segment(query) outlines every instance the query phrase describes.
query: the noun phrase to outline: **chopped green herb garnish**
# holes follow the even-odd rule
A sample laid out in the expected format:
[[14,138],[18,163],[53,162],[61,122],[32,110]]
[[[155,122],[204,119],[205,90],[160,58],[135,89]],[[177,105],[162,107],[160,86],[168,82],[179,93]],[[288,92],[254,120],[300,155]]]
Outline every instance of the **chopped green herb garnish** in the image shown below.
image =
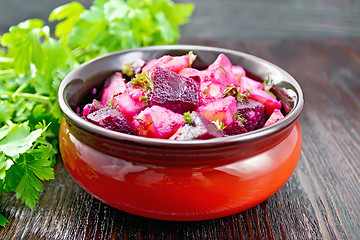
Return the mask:
[[108,107],[112,107],[113,105],[113,99],[115,95],[115,89],[111,95],[108,95],[106,103]]
[[153,88],[153,83],[151,78],[151,74],[146,72],[144,73],[138,74],[131,80],[131,84],[142,89],[144,92],[148,92],[150,89],[152,92]]
[[232,83],[230,86],[225,88],[224,90],[223,97],[224,98],[228,96],[233,96],[238,102],[247,101],[250,96],[251,92],[248,88],[246,93],[241,93],[240,87],[235,87]]
[[220,71],[224,74],[227,74],[227,72],[223,66],[219,65],[219,67],[218,67]]
[[236,115],[235,119],[236,119],[241,122],[242,122],[246,119],[244,118],[243,118],[241,114],[237,115]]
[[131,66],[131,64],[127,63],[126,65],[125,63],[123,70],[122,68],[122,73],[128,76],[128,77],[132,77],[134,74],[134,72]]
[[[235,110],[233,115],[233,119],[235,119],[241,122],[241,123],[246,119],[242,117],[242,114],[237,114],[237,110]],[[242,126],[244,125],[242,124],[241,124]]]
[[209,93],[209,92],[207,88],[202,91],[201,92],[201,97],[204,97],[205,94]]
[[146,95],[148,96],[140,97],[139,99],[140,101],[144,100],[144,106],[146,106],[149,102],[149,95],[148,97],[149,94]]
[[198,56],[194,54],[193,51],[190,51],[187,55],[189,58],[189,67],[191,67],[194,61],[195,61],[197,57]]
[[226,128],[225,124],[225,120],[222,122],[221,122],[217,119],[216,121],[212,121],[212,122],[218,129],[222,131]]
[[239,87],[235,87],[232,83],[230,86],[225,88],[224,90],[223,97],[224,98],[228,96],[232,96],[236,98],[237,98],[240,91],[240,88]]
[[185,123],[190,124],[192,124],[192,120],[190,112],[184,112],[183,115],[183,117],[185,121]]
[[274,82],[272,78],[270,77],[270,73],[267,74],[267,79],[264,80],[263,83],[264,86],[269,86],[267,87],[272,88],[274,84]]
[[144,128],[145,130],[145,124],[143,119],[138,118],[134,118],[134,120],[135,120],[139,123],[143,130]]

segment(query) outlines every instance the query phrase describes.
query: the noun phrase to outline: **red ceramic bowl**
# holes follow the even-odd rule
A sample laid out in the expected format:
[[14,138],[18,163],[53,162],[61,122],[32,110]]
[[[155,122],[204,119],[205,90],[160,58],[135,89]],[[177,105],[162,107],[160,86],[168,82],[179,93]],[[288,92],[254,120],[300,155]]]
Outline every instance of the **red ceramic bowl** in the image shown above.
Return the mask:
[[[225,216],[240,212],[256,205],[268,198],[284,185],[294,171],[299,159],[301,148],[301,132],[297,119],[302,110],[304,101],[302,91],[299,85],[288,73],[271,63],[247,54],[231,50],[210,47],[175,45],[149,47],[117,52],[103,56],[83,64],[67,75],[60,85],[58,97],[59,103],[64,115],[60,130],[60,149],[63,160],[68,170],[79,185],[92,195],[107,204],[129,213],[156,219],[182,221],[211,219]],[[203,68],[213,62],[220,53],[224,53],[234,65],[242,65],[252,77],[266,79],[269,73],[280,88],[293,99],[290,111],[285,118],[271,126],[245,134],[208,140],[177,141],[139,137],[111,131],[97,126],[83,119],[76,114],[76,108],[92,89],[101,85],[106,77],[119,70],[123,63],[139,57],[147,60],[165,55],[180,55],[188,53],[191,49],[197,56],[196,65]]]

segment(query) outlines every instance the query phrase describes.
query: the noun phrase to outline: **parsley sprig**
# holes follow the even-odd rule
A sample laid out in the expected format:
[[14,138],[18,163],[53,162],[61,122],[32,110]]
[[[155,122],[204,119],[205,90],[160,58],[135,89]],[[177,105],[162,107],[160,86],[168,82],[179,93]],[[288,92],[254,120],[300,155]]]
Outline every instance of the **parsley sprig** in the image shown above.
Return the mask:
[[[170,0],[149,1],[143,0],[95,0],[90,9],[86,9],[79,2],[72,2],[54,9],[49,16],[49,21],[57,21],[54,35],[50,33],[50,29],[41,19],[30,19],[11,27],[8,32],[0,36],[0,199],[3,194],[13,192],[27,206],[33,209],[37,202],[43,182],[54,178],[53,166],[58,152],[58,146],[57,141],[59,129],[59,123],[62,116],[56,98],[58,87],[62,79],[73,69],[81,63],[103,54],[124,49],[150,45],[171,44],[175,43],[180,36],[179,25],[186,23],[194,8],[194,4],[176,4]],[[7,222],[6,218],[0,214],[0,225],[4,226]]]

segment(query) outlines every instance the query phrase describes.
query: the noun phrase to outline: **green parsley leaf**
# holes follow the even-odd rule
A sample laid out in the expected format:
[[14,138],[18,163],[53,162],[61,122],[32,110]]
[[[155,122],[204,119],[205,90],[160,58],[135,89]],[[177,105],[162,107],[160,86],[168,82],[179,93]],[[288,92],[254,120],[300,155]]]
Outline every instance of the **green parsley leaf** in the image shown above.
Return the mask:
[[8,221],[1,213],[0,216],[0,226],[5,227],[5,226],[8,222]]
[[6,158],[4,154],[3,153],[0,157],[0,179],[2,180],[4,179],[6,175],[6,171],[13,165],[13,161],[9,159]]
[[67,4],[66,4],[56,8],[51,12],[49,17],[49,21],[53,21],[58,20],[58,21],[63,20],[56,25],[55,34],[56,37],[60,38],[60,41],[64,44],[62,45],[66,45],[68,41],[68,37],[67,37],[71,32],[81,14],[85,9],[82,4],[81,4],[77,2],[72,2]]
[[14,105],[12,104],[8,101],[5,100],[1,101],[0,99],[0,123],[2,122],[6,122],[12,119],[12,116],[14,112]]
[[[27,169],[26,174],[24,174],[15,190],[16,194],[16,198],[21,198],[21,201],[25,203],[29,208],[33,209],[38,201],[38,195],[42,188],[42,183],[35,177],[34,173],[33,173]],[[22,159],[23,158],[27,155],[22,155]]]
[[63,46],[66,42],[79,62],[83,62],[99,55],[118,50],[143,46],[166,44],[172,44],[176,42],[180,35],[179,26],[187,22],[194,9],[194,4],[176,4],[169,0],[148,1],[144,0],[96,0],[90,9],[83,9],[82,5],[76,4],[77,5],[68,4],[55,9],[51,14],[49,20],[59,20],[56,36],[60,38]]
[[4,193],[8,193],[13,192],[18,185],[20,181],[24,174],[24,169],[14,162],[14,163],[7,171],[6,169],[6,174],[5,178],[1,181],[0,180],[1,192]]
[[26,73],[30,73],[30,64],[34,63],[36,67],[41,67],[46,63],[42,61],[44,56],[41,47],[41,43],[40,38],[43,37],[49,38],[49,29],[47,26],[43,26],[43,21],[36,19],[31,19],[23,22],[16,26],[10,27],[9,32],[4,34],[1,40],[2,45],[8,48],[8,56],[14,59],[15,73],[19,74]]
[[30,128],[25,122],[24,124],[16,125],[12,127],[10,131],[8,131],[7,135],[0,140],[0,151],[2,151],[5,155],[16,158],[19,157],[19,154],[24,153],[30,148],[35,140],[40,137],[43,130],[41,129],[36,130],[30,132]]

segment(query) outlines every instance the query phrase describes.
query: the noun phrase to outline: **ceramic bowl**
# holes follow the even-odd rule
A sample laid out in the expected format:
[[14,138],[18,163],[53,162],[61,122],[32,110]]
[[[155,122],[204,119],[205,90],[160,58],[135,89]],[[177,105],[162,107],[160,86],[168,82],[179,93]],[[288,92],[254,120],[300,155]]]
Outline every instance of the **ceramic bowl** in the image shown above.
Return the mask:
[[[165,220],[185,221],[211,219],[231,215],[255,206],[268,198],[280,189],[293,173],[299,160],[301,149],[301,131],[297,120],[302,110],[304,102],[302,90],[296,80],[283,70],[272,63],[248,54],[232,50],[211,47],[184,45],[147,47],[117,52],[102,56],[81,65],[68,74],[59,87],[58,100],[64,116],[59,133],[60,150],[64,164],[77,183],[90,194],[104,203],[126,212],[146,217]],[[276,86],[281,88],[282,93],[291,98],[289,112],[285,118],[268,127],[244,134],[227,137],[205,140],[177,141],[139,137],[116,132],[99,127],[83,119],[76,113],[76,109],[91,90],[100,87],[108,76],[121,69],[124,64],[138,58],[148,60],[166,55],[183,55],[191,50],[198,56],[194,66],[203,69],[214,61],[220,53],[224,53],[234,65],[240,65],[244,67],[248,75],[257,79],[266,79],[270,73]]]

